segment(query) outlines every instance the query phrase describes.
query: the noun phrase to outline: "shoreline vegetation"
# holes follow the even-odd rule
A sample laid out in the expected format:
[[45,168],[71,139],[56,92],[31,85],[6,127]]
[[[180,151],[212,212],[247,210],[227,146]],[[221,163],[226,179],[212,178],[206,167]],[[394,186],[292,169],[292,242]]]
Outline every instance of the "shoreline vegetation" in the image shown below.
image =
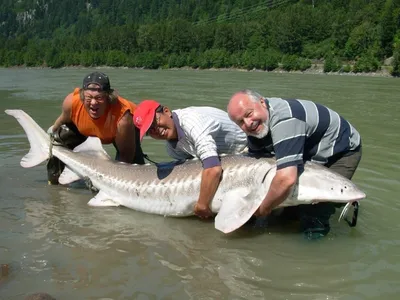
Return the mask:
[[[256,68],[250,70],[248,69],[232,67],[228,68],[195,68],[186,66],[180,67],[161,67],[157,69],[151,69],[143,67],[111,66],[104,65],[98,66],[85,66],[81,65],[69,66],[64,66],[56,69],[98,69],[100,70],[115,69],[150,70],[168,70],[177,71],[181,70],[190,71],[214,71],[251,72],[281,73],[296,74],[325,75],[350,76],[391,77],[396,77],[391,74],[392,67],[389,65],[382,65],[376,72],[359,72],[345,71],[341,70],[337,71],[324,72],[324,64],[315,64],[305,70],[285,70],[281,67],[271,70],[256,69]],[[0,67],[6,69],[50,69],[55,70],[55,68],[44,66],[40,66],[30,67],[21,65],[19,66]]]
[[167,1],[153,0],[97,0],[79,1],[75,0],[51,1],[18,0],[5,2],[0,8],[0,66],[47,67],[57,69],[70,66],[97,67],[102,66],[147,69],[172,69],[241,70],[254,71],[364,75],[400,77],[400,0],[271,0],[263,1],[241,0],[171,0]]

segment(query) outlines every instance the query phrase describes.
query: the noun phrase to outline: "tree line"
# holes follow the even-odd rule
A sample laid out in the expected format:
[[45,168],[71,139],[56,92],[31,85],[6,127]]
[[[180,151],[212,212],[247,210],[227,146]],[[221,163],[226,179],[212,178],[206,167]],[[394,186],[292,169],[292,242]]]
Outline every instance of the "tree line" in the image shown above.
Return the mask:
[[279,67],[285,70],[307,70],[316,60],[324,63],[324,71],[359,72],[373,72],[380,69],[385,59],[392,57],[391,71],[394,76],[400,76],[400,0],[303,0],[299,1],[283,0],[133,0],[129,1],[119,0],[65,0],[61,1],[41,0],[0,0],[0,65],[6,67],[23,65],[28,67],[43,66],[58,68],[66,66],[122,66],[154,69],[183,67],[202,68],[236,68],[273,70]]

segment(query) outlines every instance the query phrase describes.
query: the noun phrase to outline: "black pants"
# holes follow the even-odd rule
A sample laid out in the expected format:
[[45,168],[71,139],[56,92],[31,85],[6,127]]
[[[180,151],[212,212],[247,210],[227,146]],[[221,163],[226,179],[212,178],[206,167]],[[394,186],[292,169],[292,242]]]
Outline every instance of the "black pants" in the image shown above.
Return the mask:
[[[55,138],[56,142],[60,143],[64,146],[72,150],[77,146],[86,141],[87,137],[83,136],[79,131],[76,126],[72,123],[68,123],[60,127],[55,134]],[[48,182],[53,185],[58,184],[58,179],[65,167],[65,164],[60,160],[54,156],[49,159],[47,164]],[[135,128],[136,132],[135,151],[135,156],[132,164],[145,164],[144,157],[140,142],[140,137],[139,130]],[[119,152],[115,144],[114,145],[117,151],[115,160],[119,160]]]
[[[343,206],[328,202],[323,202],[312,205],[302,205],[284,208],[284,218],[295,219],[299,219],[302,232],[303,231],[309,231],[320,230],[323,235],[328,233],[330,228],[329,225],[329,219],[335,212],[335,207]],[[360,145],[356,150],[352,151],[332,157],[325,166],[334,171],[349,179],[352,178],[358,166],[362,156],[362,146]]]
[[351,180],[358,166],[362,156],[362,146],[360,145],[356,150],[348,152],[347,154],[336,157],[332,157],[332,159],[325,166],[332,170]]

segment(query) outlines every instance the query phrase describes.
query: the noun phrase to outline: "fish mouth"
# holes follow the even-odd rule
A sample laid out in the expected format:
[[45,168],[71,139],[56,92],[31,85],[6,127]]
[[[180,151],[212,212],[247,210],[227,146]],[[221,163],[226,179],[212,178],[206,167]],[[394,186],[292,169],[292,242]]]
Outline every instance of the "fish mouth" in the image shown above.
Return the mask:
[[350,201],[347,202],[353,202],[361,200],[366,198],[366,194],[365,193],[360,191],[357,196],[357,197],[354,198]]

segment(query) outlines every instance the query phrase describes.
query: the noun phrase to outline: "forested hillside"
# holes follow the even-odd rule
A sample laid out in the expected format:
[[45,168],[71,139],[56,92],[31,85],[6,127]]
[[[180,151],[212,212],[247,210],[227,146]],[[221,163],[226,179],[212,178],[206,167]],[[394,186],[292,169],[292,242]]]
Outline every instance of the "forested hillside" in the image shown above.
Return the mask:
[[392,75],[400,75],[400,0],[267,0],[130,0],[0,0],[0,66],[45,66],[55,68],[74,65],[93,66],[103,65],[153,68],[166,67],[221,68],[230,67],[271,70],[279,66],[286,70],[303,70],[311,67],[311,60],[323,60],[325,71],[370,72],[379,69],[385,59],[393,56]]

